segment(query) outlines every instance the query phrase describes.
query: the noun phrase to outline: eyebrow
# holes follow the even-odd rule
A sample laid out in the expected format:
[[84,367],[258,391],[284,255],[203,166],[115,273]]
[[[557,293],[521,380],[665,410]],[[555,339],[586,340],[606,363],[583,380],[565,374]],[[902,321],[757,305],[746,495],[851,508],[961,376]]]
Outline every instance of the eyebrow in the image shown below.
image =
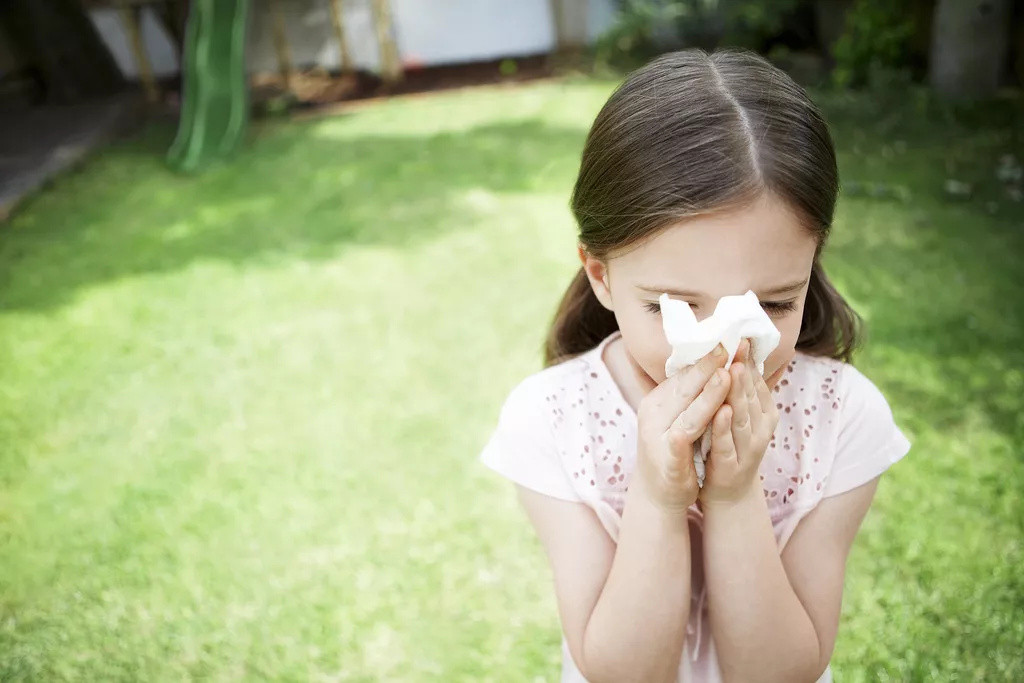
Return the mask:
[[[703,293],[685,290],[680,290],[669,287],[660,287],[638,286],[639,289],[655,293],[666,293],[678,296],[698,298],[709,296]],[[767,290],[760,294],[759,299],[768,296],[772,296],[782,294],[800,289],[807,284],[809,277],[797,282],[794,282]]]

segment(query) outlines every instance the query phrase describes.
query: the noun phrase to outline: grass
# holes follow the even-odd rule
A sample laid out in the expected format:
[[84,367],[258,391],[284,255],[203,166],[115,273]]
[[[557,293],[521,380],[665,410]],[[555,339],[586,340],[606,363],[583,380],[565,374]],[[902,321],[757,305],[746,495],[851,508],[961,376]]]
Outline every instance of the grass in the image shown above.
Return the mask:
[[[159,124],[110,149],[29,202],[0,236],[0,680],[179,680],[183,678],[322,680],[551,680],[557,678],[560,634],[546,561],[511,492],[475,461],[509,387],[537,367],[544,326],[575,268],[573,225],[566,204],[587,127],[612,86],[606,81],[573,81],[393,101],[333,119],[260,125],[237,161],[196,178],[173,175],[160,161],[174,131]],[[840,288],[869,321],[870,341],[856,363],[881,387],[915,449],[887,475],[850,558],[841,628],[832,666],[840,680],[1022,680],[1024,641],[1024,461],[1024,306],[1024,210],[992,178],[999,154],[1024,159],[1024,141],[1008,121],[1022,109],[1019,100],[963,113],[909,97],[890,107],[862,97],[824,97],[832,119],[845,181],[899,186],[902,200],[850,193],[843,197],[825,265]],[[951,201],[941,189],[950,176],[975,185],[973,198]]]

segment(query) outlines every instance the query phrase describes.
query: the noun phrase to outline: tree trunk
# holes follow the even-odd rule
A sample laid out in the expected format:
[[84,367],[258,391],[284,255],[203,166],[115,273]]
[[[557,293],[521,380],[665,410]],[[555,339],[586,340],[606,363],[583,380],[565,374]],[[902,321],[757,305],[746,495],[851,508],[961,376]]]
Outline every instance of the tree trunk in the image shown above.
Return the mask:
[[815,14],[815,27],[820,49],[829,59],[833,59],[833,46],[842,34],[844,29],[846,17],[852,4],[852,0],[817,0],[814,6]]
[[938,0],[933,21],[929,71],[929,82],[936,91],[950,98],[984,97],[993,94],[998,87],[1006,64],[1010,30],[1011,0]]
[[138,72],[139,78],[149,103],[157,103],[160,98],[160,91],[146,50],[141,31],[141,16],[142,8],[137,5],[130,5],[124,0],[120,0],[118,7],[121,17],[123,26],[129,38],[129,43],[131,47]]
[[555,32],[555,48],[558,52],[584,47],[588,43],[587,10],[588,0],[548,0]]
[[291,93],[294,69],[289,45],[287,39],[286,24],[279,0],[269,0],[272,26],[273,40],[277,57],[280,74],[284,82],[285,91]]
[[344,5],[343,0],[329,0],[333,27],[339,48],[340,70],[343,73],[351,72],[353,68],[351,55],[345,33],[344,26]]
[[390,9],[389,0],[373,0],[373,11],[376,31],[380,53],[382,79],[387,83],[393,83],[402,79],[402,69],[394,36]]

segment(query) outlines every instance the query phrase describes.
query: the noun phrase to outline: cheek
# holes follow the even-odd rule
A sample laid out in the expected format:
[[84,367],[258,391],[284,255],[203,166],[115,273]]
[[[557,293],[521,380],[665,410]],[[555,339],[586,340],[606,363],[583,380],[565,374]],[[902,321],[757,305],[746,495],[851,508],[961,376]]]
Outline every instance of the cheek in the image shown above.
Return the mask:
[[769,377],[781,367],[789,363],[795,352],[795,346],[799,336],[802,311],[796,311],[782,319],[773,321],[781,334],[780,343],[765,361],[765,377]]
[[661,316],[642,309],[641,310],[617,317],[623,340],[632,358],[656,384],[665,380],[664,368],[671,351],[663,330]]

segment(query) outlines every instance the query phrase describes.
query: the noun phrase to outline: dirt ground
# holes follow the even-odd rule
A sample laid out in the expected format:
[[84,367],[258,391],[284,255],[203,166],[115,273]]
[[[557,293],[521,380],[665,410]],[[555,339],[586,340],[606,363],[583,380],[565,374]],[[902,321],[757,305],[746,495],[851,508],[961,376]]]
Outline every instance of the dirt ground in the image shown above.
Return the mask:
[[313,111],[343,103],[389,96],[428,92],[484,84],[523,82],[552,76],[565,60],[546,55],[521,58],[407,69],[398,83],[386,84],[375,74],[361,71],[343,74],[329,72],[321,67],[299,70],[292,74],[290,88],[286,90],[284,78],[279,74],[257,74],[252,77],[250,90],[255,111],[267,112],[283,101],[295,109]]

